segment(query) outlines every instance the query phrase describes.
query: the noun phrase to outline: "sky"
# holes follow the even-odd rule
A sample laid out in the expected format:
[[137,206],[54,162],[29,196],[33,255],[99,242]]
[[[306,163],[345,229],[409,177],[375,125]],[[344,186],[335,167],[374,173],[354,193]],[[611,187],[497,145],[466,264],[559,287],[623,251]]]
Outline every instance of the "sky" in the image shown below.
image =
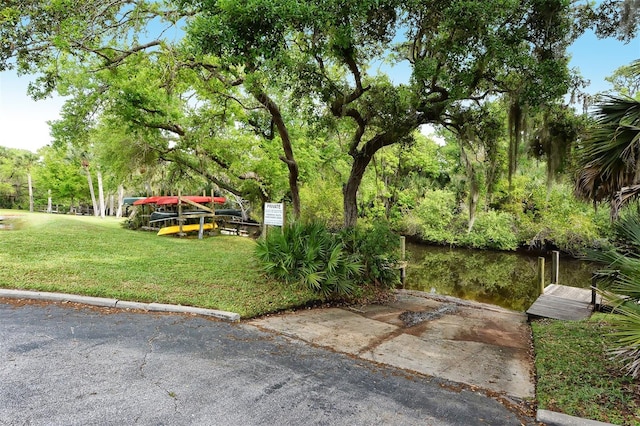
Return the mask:
[[[25,149],[35,152],[52,141],[49,132],[48,121],[59,119],[59,115],[64,99],[56,97],[35,101],[26,95],[28,83],[36,77],[30,76],[18,77],[14,71],[0,72],[0,146]],[[609,76],[620,66],[630,64],[633,60],[640,59],[640,39],[636,38],[632,42],[625,44],[615,39],[597,39],[593,33],[587,33],[575,42],[569,49],[571,56],[570,67],[579,69],[580,73],[592,84],[585,90],[591,94],[611,89],[611,85],[604,78]]]

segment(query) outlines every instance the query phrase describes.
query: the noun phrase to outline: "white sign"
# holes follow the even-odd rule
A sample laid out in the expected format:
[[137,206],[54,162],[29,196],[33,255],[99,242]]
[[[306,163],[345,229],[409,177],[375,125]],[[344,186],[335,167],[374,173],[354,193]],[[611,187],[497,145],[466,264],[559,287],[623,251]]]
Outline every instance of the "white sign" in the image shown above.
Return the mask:
[[264,225],[283,226],[284,222],[284,203],[265,203],[264,208]]

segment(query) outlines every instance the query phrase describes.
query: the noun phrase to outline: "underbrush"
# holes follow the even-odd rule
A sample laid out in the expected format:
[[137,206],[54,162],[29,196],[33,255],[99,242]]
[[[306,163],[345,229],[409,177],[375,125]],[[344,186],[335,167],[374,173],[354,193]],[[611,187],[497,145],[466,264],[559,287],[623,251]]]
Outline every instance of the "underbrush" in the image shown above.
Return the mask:
[[537,249],[553,248],[575,256],[580,256],[589,248],[600,248],[606,244],[606,238],[611,235],[611,228],[607,206],[602,206],[596,211],[589,204],[576,200],[565,186],[557,186],[547,194],[545,185],[502,196],[494,204],[486,208],[480,207],[475,215],[475,222],[469,231],[469,212],[456,198],[456,194],[446,190],[431,190],[413,207],[403,209],[392,221],[394,229],[403,234],[430,244],[483,249],[512,250],[522,247]]

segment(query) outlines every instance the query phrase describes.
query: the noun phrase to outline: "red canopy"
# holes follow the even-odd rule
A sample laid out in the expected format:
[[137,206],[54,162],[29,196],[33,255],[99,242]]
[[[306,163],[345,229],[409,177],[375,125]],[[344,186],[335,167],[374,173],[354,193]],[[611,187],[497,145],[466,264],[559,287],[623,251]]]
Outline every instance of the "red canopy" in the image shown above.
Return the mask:
[[[159,205],[174,205],[178,204],[178,196],[155,196],[135,201],[134,205],[154,204]],[[182,196],[183,201],[185,199],[201,204],[212,203],[212,197],[206,196]],[[227,201],[225,197],[213,197],[213,202],[217,204],[223,204]]]

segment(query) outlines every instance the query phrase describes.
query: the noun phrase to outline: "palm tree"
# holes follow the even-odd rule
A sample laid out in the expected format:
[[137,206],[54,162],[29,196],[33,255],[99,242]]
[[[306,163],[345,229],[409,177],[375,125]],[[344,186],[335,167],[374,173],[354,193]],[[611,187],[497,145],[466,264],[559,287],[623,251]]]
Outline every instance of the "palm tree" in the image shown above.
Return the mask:
[[610,352],[625,362],[627,372],[634,378],[640,378],[640,218],[636,215],[625,215],[614,224],[614,229],[619,241],[617,248],[604,252],[591,252],[589,259],[602,262],[608,265],[608,274],[609,278],[601,291],[604,297],[615,307],[614,312],[620,314],[612,317],[616,327],[616,332],[612,334],[616,337],[616,345]]
[[595,202],[608,201],[612,202],[612,216],[617,217],[620,207],[630,200],[640,195],[640,102],[631,98],[609,97],[607,101],[599,105],[597,116],[597,126],[584,145],[581,150],[580,160],[582,166],[578,173],[576,184],[576,194],[583,198],[589,199]]
[[[592,133],[586,140],[579,153],[579,162],[581,166],[577,175],[575,191],[577,196],[597,202],[610,201],[612,206],[612,217],[617,218],[621,207],[629,201],[636,198],[640,195],[640,101],[629,97],[621,97],[609,96],[597,107],[596,118],[596,127]],[[634,62],[631,66],[635,73],[640,77],[640,60]]]

